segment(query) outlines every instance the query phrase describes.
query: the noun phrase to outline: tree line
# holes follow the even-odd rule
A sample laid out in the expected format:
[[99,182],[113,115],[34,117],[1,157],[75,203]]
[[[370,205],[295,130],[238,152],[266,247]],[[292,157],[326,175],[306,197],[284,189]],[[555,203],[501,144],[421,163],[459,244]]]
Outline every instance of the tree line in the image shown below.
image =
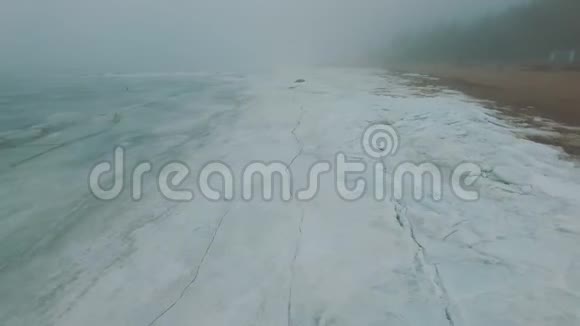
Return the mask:
[[501,13],[486,17],[475,22],[465,23],[452,23],[436,26],[429,31],[399,37],[393,43],[391,47],[394,51],[391,59],[412,62],[469,63],[546,63],[554,51],[577,51],[576,61],[580,61],[580,0],[535,0],[509,9]]

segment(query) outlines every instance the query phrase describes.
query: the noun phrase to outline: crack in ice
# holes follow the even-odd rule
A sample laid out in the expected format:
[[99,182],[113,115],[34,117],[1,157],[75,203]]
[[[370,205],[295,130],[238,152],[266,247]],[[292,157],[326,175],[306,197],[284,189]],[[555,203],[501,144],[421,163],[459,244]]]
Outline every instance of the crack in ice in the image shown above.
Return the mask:
[[178,302],[184,297],[186,293],[192,286],[197,280],[200,271],[206,259],[213,244],[217,234],[219,231],[226,216],[230,213],[231,209],[230,207],[220,218],[218,224],[215,229],[210,241],[196,269],[193,277],[189,283],[183,288],[179,297],[170,305],[165,309],[152,321],[147,325],[149,326],[153,325],[175,307]]
[[296,134],[297,129],[301,126],[304,113],[304,108],[302,105],[300,108],[300,114],[296,123],[294,127],[291,131],[291,133],[300,147],[299,151],[297,153],[292,159],[289,165],[289,167],[291,167],[299,156],[303,154],[304,144],[301,140]]
[[452,231],[442,238],[443,241],[445,241],[460,230],[456,229]]
[[32,156],[23,159],[17,162],[12,163],[10,166],[13,168],[15,168],[26,163],[34,160],[40,157],[62,148],[72,145],[77,143],[103,134],[111,129],[111,127],[99,131],[79,137],[66,141],[54,146],[47,149]]
[[450,300],[442,278],[440,274],[438,264],[430,263],[429,261],[426,249],[417,238],[415,233],[415,229],[410,219],[406,215],[407,207],[399,201],[394,201],[396,218],[399,224],[404,228],[404,225],[408,225],[409,235],[417,247],[416,257],[418,258],[418,263],[422,266],[422,270],[426,271],[425,266],[428,265],[433,269],[435,275],[431,275],[431,282],[437,291],[438,295],[445,305],[444,309],[445,317],[450,326],[455,326],[455,322],[450,311]]
[[299,232],[294,254],[291,264],[291,276],[288,296],[287,315],[287,326],[293,326],[292,315],[292,300],[294,281],[295,265],[300,249],[302,238],[303,232],[302,228],[305,215],[304,208],[302,211],[298,229]]

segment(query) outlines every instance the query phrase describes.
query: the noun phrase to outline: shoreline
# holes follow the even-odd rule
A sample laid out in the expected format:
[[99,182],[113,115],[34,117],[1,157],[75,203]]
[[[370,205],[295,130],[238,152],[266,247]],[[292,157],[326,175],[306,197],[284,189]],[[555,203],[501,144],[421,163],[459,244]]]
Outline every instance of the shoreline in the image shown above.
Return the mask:
[[576,156],[580,156],[580,71],[555,70],[537,71],[527,70],[522,67],[506,66],[436,65],[410,65],[391,68],[394,71],[404,73],[416,73],[437,78],[426,82],[458,91],[478,99],[490,101],[496,104],[493,108],[503,114],[521,119],[532,125],[541,129],[547,128],[541,122],[547,120],[555,121],[557,125],[551,124],[549,129],[557,132],[560,136],[549,137],[541,136],[526,137],[530,140],[560,147],[567,153]]

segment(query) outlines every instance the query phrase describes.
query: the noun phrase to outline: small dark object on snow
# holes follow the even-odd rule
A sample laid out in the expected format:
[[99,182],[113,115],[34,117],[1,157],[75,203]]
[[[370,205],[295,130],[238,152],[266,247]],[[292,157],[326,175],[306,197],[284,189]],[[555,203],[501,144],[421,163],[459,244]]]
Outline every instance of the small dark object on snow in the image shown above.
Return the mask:
[[298,79],[294,82],[297,83],[303,83],[306,81],[303,79]]

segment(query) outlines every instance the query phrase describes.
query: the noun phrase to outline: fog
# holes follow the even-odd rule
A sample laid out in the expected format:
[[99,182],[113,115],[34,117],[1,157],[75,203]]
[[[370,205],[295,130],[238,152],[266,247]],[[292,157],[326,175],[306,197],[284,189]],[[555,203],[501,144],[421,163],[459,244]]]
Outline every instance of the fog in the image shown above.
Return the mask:
[[257,67],[286,64],[369,64],[369,54],[387,48],[391,39],[413,29],[420,29],[440,21],[460,21],[487,14],[493,10],[499,10],[518,0],[483,1],[479,0],[294,0],[164,0],[102,0],[98,1],[78,0],[0,0],[0,70],[35,70],[39,69],[89,71],[177,71],[251,69]]

